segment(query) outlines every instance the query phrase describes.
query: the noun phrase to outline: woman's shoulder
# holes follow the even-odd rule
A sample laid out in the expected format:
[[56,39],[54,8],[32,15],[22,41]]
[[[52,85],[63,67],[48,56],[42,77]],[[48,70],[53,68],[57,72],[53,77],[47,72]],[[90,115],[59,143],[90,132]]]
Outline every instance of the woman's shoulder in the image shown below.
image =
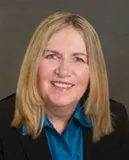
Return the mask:
[[126,108],[123,104],[112,99],[110,99],[110,109],[112,114],[118,116],[118,117],[122,117],[126,115],[127,117],[127,113]]
[[8,121],[9,122],[12,118],[14,113],[15,103],[15,94],[11,94],[11,95],[7,97],[0,100],[0,123],[3,123]]
[[124,130],[129,133],[129,121],[127,112],[126,108],[123,104],[111,99],[110,102],[111,111],[112,121],[113,125],[115,129],[116,130],[120,132],[124,132]]

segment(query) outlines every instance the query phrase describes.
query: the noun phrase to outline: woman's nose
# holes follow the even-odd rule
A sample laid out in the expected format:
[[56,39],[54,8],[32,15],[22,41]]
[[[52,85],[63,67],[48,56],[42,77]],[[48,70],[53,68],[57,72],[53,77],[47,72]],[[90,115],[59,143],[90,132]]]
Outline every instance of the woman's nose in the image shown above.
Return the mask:
[[71,63],[64,60],[63,60],[61,61],[60,62],[56,68],[55,70],[55,74],[59,76],[61,78],[70,77],[71,75],[71,68],[69,63]]

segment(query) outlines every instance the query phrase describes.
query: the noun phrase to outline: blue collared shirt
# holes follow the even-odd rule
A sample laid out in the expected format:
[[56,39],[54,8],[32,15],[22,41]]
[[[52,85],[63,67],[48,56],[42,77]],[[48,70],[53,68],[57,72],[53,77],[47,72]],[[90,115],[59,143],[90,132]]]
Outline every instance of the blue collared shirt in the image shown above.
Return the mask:
[[[45,127],[45,131],[48,143],[48,144],[52,158],[52,160],[83,160],[83,140],[82,129],[83,125],[85,127],[93,128],[93,127],[90,121],[86,115],[84,113],[80,104],[80,102],[77,107],[66,128],[63,132],[62,134],[59,134],[54,127],[47,117],[48,116],[45,116],[44,127]],[[27,134],[26,129],[27,128],[23,127],[22,134],[23,136]]]

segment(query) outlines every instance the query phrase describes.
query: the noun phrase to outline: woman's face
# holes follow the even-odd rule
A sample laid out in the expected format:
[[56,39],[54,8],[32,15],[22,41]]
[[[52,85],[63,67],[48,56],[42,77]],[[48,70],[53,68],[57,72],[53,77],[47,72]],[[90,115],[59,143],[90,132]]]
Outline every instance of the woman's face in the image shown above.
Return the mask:
[[83,37],[80,32],[69,26],[58,31],[52,36],[47,45],[41,61],[39,67],[39,87],[42,95],[45,100],[50,103],[59,107],[63,107],[72,105],[76,105],[85,92],[88,86],[89,78],[89,69],[87,57],[87,54]]

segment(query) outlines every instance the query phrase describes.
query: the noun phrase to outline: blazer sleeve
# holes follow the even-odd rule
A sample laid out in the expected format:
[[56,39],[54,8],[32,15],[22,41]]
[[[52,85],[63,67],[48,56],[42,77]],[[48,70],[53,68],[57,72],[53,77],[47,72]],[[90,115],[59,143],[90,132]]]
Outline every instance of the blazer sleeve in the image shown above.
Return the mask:
[[122,160],[129,160],[129,121],[127,113],[125,107],[123,106],[122,110],[123,108],[123,115],[121,118],[122,125],[121,123],[122,128],[122,132],[120,133],[122,133],[121,144],[121,151],[122,155],[121,153],[122,157]]
[[2,146],[1,139],[0,141],[0,160],[4,160],[3,155]]

